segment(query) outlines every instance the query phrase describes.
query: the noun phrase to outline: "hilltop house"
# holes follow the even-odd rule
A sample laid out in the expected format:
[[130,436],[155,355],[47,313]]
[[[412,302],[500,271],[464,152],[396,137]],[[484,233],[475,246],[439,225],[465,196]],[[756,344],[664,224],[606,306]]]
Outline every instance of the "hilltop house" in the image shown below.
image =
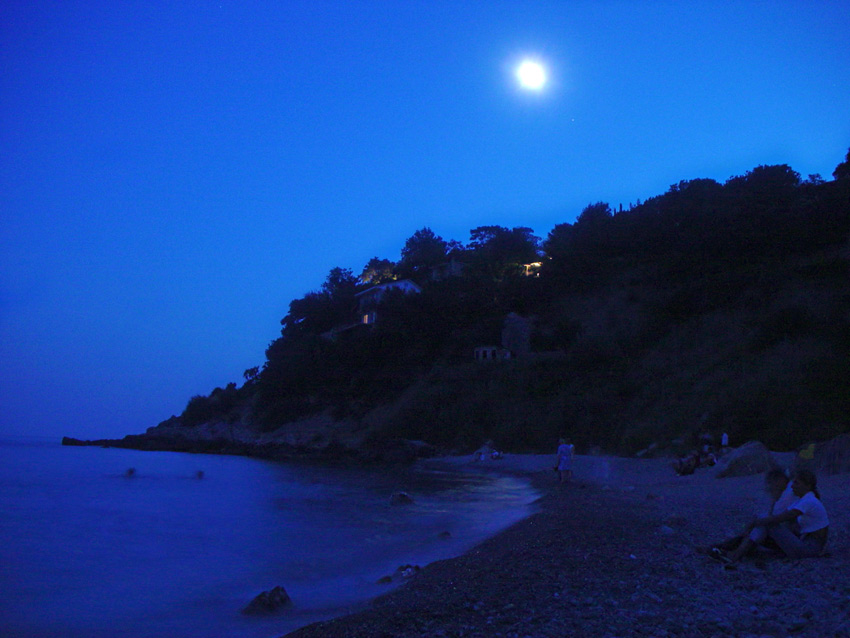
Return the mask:
[[395,290],[399,290],[405,294],[422,293],[421,289],[415,282],[405,279],[377,285],[357,294],[359,319],[358,323],[370,325],[376,323],[378,316],[377,308],[382,298],[388,291]]
[[474,349],[474,357],[476,361],[485,361],[508,360],[512,358],[510,350],[496,346],[490,345],[485,346],[479,346]]
[[542,262],[531,262],[533,263],[521,264],[521,266],[523,269],[523,275],[531,277],[539,277],[542,266]]
[[476,361],[508,360],[528,355],[531,351],[530,344],[532,328],[532,320],[521,316],[511,311],[506,317],[503,326],[501,337],[501,347],[492,345],[484,345],[474,348],[474,357]]

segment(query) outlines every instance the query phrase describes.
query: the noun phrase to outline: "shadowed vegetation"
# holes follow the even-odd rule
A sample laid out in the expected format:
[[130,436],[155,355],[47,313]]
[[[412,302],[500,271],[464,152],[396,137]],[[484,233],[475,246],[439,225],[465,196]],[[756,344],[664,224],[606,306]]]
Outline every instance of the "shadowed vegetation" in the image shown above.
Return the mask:
[[[270,431],[294,420],[329,411],[338,419],[361,420],[374,438],[416,438],[453,450],[469,450],[488,438],[512,451],[548,450],[559,435],[569,434],[579,445],[624,452],[705,431],[728,431],[736,442],[755,437],[776,448],[785,449],[850,430],[850,292],[848,274],[850,199],[849,159],[837,167],[830,183],[814,175],[803,181],[788,165],[760,166],[723,184],[707,178],[683,181],[644,203],[616,212],[604,201],[588,205],[572,223],[557,224],[542,241],[527,227],[484,226],[471,230],[468,244],[445,240],[425,227],[406,240],[399,263],[374,257],[359,274],[335,267],[319,290],[291,302],[279,337],[268,346],[263,368],[246,372],[246,384],[191,399],[181,419],[184,425],[239,419]],[[473,362],[476,346],[500,346],[509,313],[525,318],[527,351],[507,361]],[[378,319],[364,324],[357,307],[376,284],[386,287],[375,307]],[[413,280],[422,292],[406,293],[393,283]]]

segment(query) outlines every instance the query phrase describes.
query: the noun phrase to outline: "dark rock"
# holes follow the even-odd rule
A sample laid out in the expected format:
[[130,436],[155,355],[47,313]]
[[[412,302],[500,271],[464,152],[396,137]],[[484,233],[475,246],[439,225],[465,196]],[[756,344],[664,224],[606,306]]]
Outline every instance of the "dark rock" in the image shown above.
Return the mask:
[[762,473],[778,466],[769,450],[761,442],[753,441],[745,444],[724,456],[718,464],[716,478],[745,476]]
[[379,584],[389,584],[395,582],[408,580],[414,577],[420,573],[421,568],[417,565],[404,564],[406,565],[399,566],[392,575],[380,578],[377,582]]
[[285,609],[290,608],[293,604],[291,599],[283,587],[279,586],[267,591],[263,592],[257,596],[242,610],[242,614],[249,615],[266,615],[273,614]]
[[644,458],[642,457],[651,458],[655,457],[655,452],[658,450],[659,446],[658,442],[654,442],[637,452],[635,456],[639,458]]
[[437,448],[425,442],[405,439],[382,439],[373,441],[363,447],[360,451],[361,457],[366,461],[394,464],[410,464],[421,458],[434,457],[438,452]]
[[816,446],[814,452],[814,463],[817,469],[827,474],[833,474],[850,472],[850,433],[842,434],[823,444]]
[[392,494],[389,502],[391,506],[395,506],[406,505],[414,504],[414,500],[408,493],[401,491]]

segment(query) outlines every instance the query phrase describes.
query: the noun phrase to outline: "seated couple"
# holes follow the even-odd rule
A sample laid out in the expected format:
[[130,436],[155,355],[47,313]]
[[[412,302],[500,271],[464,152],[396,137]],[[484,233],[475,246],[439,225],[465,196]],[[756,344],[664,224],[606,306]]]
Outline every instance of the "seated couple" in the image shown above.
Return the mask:
[[828,538],[829,522],[825,508],[819,499],[814,472],[803,469],[798,471],[790,482],[784,471],[775,469],[768,472],[765,477],[766,489],[774,501],[767,516],[753,520],[745,528],[743,534],[711,548],[711,555],[725,562],[736,562],[759,546],[770,546],[791,558],[815,557],[822,554]]

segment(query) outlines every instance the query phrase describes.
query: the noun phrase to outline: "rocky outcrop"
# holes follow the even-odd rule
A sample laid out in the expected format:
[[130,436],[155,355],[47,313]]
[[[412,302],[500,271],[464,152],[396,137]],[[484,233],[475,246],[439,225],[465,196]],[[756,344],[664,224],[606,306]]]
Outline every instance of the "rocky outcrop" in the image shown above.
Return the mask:
[[736,477],[762,473],[778,466],[771,453],[761,442],[753,441],[745,444],[722,457],[717,466],[716,478]]
[[390,496],[389,505],[394,506],[411,505],[415,502],[412,496],[410,496],[407,492],[399,491],[394,493]]
[[180,417],[172,417],[147,430],[144,434],[126,436],[121,439],[82,440],[66,437],[62,440],[63,445],[81,445],[125,448],[156,451],[173,451],[239,455],[284,460],[307,459],[325,461],[349,461],[380,464],[410,464],[418,459],[437,455],[437,448],[421,441],[372,437],[374,425],[365,420],[335,420],[329,411],[296,421],[286,423],[272,431],[264,431],[246,417],[231,422],[213,421],[188,427]]
[[168,451],[236,455],[278,460],[350,461],[367,464],[410,464],[418,459],[437,455],[437,449],[427,443],[402,439],[375,440],[365,444],[343,426],[339,432],[328,430],[320,437],[314,437],[311,443],[297,443],[292,441],[303,441],[304,426],[299,430],[301,435],[294,437],[286,433],[286,425],[271,433],[258,433],[243,425],[219,423],[212,423],[191,427],[179,426],[171,420],[147,430],[146,434],[126,436],[120,439],[81,440],[63,436],[62,444],[68,446],[92,446],[134,449],[146,451]]
[[378,463],[395,464],[409,464],[421,458],[427,458],[435,456],[438,452],[436,447],[425,442],[405,439],[383,439],[370,442],[359,448],[360,455],[365,460]]
[[257,596],[240,612],[245,615],[269,615],[277,613],[293,606],[293,602],[286,591],[282,586],[277,586],[271,590],[263,592]]

